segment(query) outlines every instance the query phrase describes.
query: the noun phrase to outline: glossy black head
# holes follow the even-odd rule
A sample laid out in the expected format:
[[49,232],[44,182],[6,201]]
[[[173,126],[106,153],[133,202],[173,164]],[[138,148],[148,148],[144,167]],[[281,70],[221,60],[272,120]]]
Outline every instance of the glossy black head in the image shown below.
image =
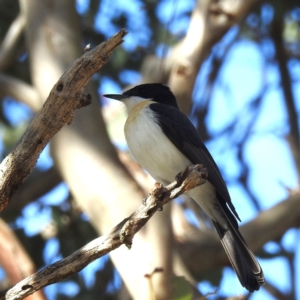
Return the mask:
[[110,98],[121,101],[131,97],[139,97],[144,99],[148,99],[163,104],[178,108],[178,106],[175,97],[169,88],[169,87],[159,83],[153,83],[149,84],[144,84],[136,86],[133,88],[126,91],[121,94],[108,94],[104,95],[105,97]]
[[175,97],[171,91],[168,86],[158,83],[150,83],[148,84],[144,84],[136,86],[133,88],[124,92],[123,95],[130,96],[135,96],[140,97],[146,99],[152,99],[152,101],[171,106],[178,108],[178,106]]

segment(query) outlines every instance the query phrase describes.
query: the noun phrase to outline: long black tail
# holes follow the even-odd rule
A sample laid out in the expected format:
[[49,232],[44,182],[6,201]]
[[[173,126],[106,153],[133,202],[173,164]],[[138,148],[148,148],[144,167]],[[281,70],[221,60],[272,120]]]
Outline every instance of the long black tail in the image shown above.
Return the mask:
[[235,228],[228,219],[228,228],[226,229],[222,228],[217,222],[213,221],[213,223],[219,235],[221,242],[234,269],[240,281],[241,285],[251,292],[254,292],[255,290],[259,290],[260,286],[264,285],[265,281],[263,272],[261,267],[254,255],[248,247],[245,241],[237,228]]

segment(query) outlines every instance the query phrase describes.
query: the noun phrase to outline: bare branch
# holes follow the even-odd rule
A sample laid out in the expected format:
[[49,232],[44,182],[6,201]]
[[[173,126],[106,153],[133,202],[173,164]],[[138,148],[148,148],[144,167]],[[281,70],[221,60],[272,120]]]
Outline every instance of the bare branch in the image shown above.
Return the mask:
[[291,76],[288,67],[288,59],[285,48],[284,44],[283,35],[283,22],[281,18],[275,17],[272,25],[271,36],[273,40],[275,48],[275,55],[277,60],[280,73],[283,93],[289,119],[290,131],[288,137],[288,141],[290,145],[295,161],[298,173],[298,177],[300,174],[300,137],[298,117],[297,112],[296,101],[295,97],[293,93]]
[[50,140],[63,126],[72,122],[74,111],[79,108],[88,105],[91,101],[90,97],[82,94],[84,88],[87,84],[92,76],[107,62],[113,50],[123,42],[123,37],[128,33],[123,29],[107,41],[102,43],[94,49],[85,53],[71,65],[54,86],[47,100],[42,108],[36,115],[15,148],[2,162],[0,168],[1,175],[0,182],[0,210],[3,210],[9,202],[11,197],[35,166],[37,158],[46,145]]
[[30,174],[25,182],[12,198],[10,205],[5,209],[4,215],[6,212],[19,211],[25,206],[30,203],[36,201],[36,200],[52,190],[54,188],[63,181],[58,171],[55,167],[51,167],[51,168],[47,170],[42,172],[36,169]]
[[237,0],[215,1],[208,1],[198,0],[192,14],[189,28],[185,37],[174,49],[168,60],[172,61],[165,64],[171,67],[170,77],[168,82],[176,97],[182,111],[186,114],[190,112],[193,88],[201,65],[209,54],[212,48],[225,34],[231,27],[239,22],[257,3],[261,2],[261,0],[251,0],[247,1]]
[[291,299],[290,295],[288,294],[283,294],[278,288],[278,287],[269,282],[266,282],[264,287],[269,293],[271,295],[276,299],[281,300],[286,300]]
[[26,24],[25,18],[23,13],[20,13],[12,23],[6,34],[6,35],[1,44],[0,51],[0,70],[2,70],[7,69],[7,68],[11,63],[11,61],[15,58],[18,45],[19,42],[25,27],[25,22]]
[[112,229],[110,233],[94,240],[71,255],[47,267],[28,277],[20,282],[12,288],[0,294],[0,300],[5,299],[7,300],[12,299],[16,300],[21,299],[39,290],[45,286],[61,281],[80,271],[90,263],[100,257],[119,247],[123,244],[130,248],[132,244],[132,240],[134,236],[149,220],[157,210],[161,210],[164,205],[170,201],[176,198],[181,194],[186,192],[204,183],[207,176],[207,172],[202,165],[195,165],[187,168],[176,176],[176,180],[165,188],[161,183],[156,183],[150,195],[136,211],[129,217],[125,219],[114,228]]
[[25,104],[29,107],[35,112],[39,110],[43,104],[40,102],[40,98],[37,92],[33,87],[26,83],[18,79],[8,75],[0,73],[0,97],[10,96],[11,97]]

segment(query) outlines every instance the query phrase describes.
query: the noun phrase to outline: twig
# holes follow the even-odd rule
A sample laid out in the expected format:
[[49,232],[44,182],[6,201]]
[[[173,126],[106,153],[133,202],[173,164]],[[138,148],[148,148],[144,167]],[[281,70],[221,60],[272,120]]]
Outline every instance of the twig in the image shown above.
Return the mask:
[[268,291],[270,295],[274,296],[275,299],[282,300],[286,300],[291,299],[290,294],[285,294],[280,291],[278,287],[274,285],[269,282],[266,282],[264,288]]
[[280,16],[275,15],[272,25],[271,35],[275,48],[275,56],[278,62],[279,73],[281,77],[281,81],[285,104],[287,110],[288,116],[288,120],[290,131],[287,136],[287,140],[290,146],[295,162],[298,173],[298,177],[300,174],[300,157],[299,153],[300,149],[300,135],[298,117],[296,102],[296,98],[293,92],[293,84],[292,80],[288,66],[288,58],[286,54],[285,46],[283,36],[283,22]]
[[161,183],[156,183],[150,195],[136,211],[129,217],[125,219],[114,228],[112,229],[110,233],[94,240],[64,259],[57,262],[39,271],[23,280],[10,289],[0,293],[0,300],[4,299],[9,300],[15,300],[22,299],[46,286],[63,280],[80,271],[90,263],[100,257],[108,253],[124,244],[130,249],[133,237],[149,220],[157,210],[161,210],[164,205],[181,194],[204,183],[207,176],[207,172],[202,165],[194,165],[187,168],[176,176],[176,181],[165,187]]
[[50,93],[47,100],[42,108],[36,115],[15,148],[4,160],[0,166],[0,212],[8,205],[11,197],[18,188],[33,169],[40,154],[46,145],[50,140],[63,126],[72,122],[74,111],[89,104],[91,100],[89,95],[84,95],[83,90],[93,75],[100,70],[103,65],[105,65],[113,51],[123,42],[123,37],[128,33],[123,29],[107,41],[102,43],[92,50],[85,53],[70,66],[55,85]]

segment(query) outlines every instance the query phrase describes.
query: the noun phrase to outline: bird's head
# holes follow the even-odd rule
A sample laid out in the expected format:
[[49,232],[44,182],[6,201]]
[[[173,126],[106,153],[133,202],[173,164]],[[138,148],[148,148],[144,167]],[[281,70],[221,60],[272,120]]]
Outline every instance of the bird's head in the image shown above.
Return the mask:
[[168,86],[158,83],[152,83],[148,84],[142,84],[134,87],[126,91],[121,94],[107,94],[102,96],[121,101],[125,104],[129,111],[138,103],[146,100],[150,100],[158,103],[163,104],[177,108],[178,106],[175,97],[171,91]]

